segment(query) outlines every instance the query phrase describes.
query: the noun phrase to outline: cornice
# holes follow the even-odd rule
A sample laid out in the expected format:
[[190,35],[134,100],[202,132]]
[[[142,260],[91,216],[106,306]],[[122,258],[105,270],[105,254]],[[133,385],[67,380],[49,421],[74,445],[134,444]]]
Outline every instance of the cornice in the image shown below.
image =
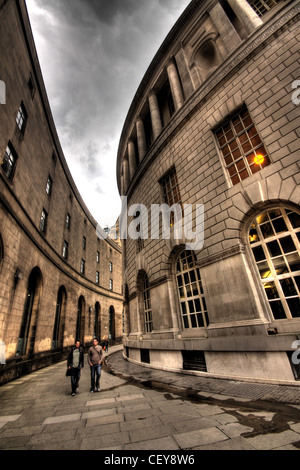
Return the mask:
[[[137,169],[136,173],[128,188],[127,195],[129,197],[141,176],[153,160],[161,148],[176,130],[184,121],[209,95],[214,90],[221,85],[224,79],[233,75],[240,66],[282,30],[298,19],[300,15],[300,4],[298,0],[290,5],[288,5],[275,16],[271,18],[259,28],[250,35],[213,73],[207,81],[186,100],[184,104],[176,113],[173,118],[152,145],[145,157]],[[150,66],[145,75],[135,96],[126,119],[121,137],[119,148],[117,164],[117,175],[119,190],[120,188],[120,165],[127,129],[135,117],[135,112],[139,103],[143,98],[147,84],[151,76],[154,72],[158,62],[162,60],[161,55],[164,51],[164,59],[166,63],[169,56],[167,46],[170,42],[171,38],[175,39],[172,33],[169,39],[165,41]],[[182,31],[190,18],[203,2],[199,1],[197,2],[192,2],[193,9],[192,11],[188,8],[184,14],[184,25],[179,29],[180,18],[172,30]]]

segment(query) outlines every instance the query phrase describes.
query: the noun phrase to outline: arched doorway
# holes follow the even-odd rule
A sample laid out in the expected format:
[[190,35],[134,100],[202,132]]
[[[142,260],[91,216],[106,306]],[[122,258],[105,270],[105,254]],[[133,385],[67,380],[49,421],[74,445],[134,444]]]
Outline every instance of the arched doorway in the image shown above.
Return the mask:
[[94,323],[94,338],[97,338],[100,342],[101,336],[101,319],[100,315],[101,309],[99,302],[96,302],[95,306]]
[[78,301],[77,320],[76,329],[76,336],[75,340],[79,340],[82,346],[84,345],[84,336],[85,316],[85,301],[83,296],[80,296],[79,300]]
[[53,332],[52,349],[61,348],[63,345],[64,330],[65,322],[66,299],[66,289],[62,285],[58,292],[57,298],[56,309],[54,328]]
[[36,266],[32,271],[29,277],[22,321],[16,355],[21,355],[32,354],[34,350],[37,322],[42,289],[42,275],[40,269]]
[[114,340],[115,338],[115,310],[113,306],[110,306],[109,311],[109,340]]

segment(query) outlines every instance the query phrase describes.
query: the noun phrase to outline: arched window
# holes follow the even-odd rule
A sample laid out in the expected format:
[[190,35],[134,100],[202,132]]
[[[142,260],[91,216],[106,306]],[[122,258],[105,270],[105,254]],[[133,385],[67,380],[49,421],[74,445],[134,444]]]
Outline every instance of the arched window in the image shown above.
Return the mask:
[[63,346],[64,326],[65,315],[66,299],[66,291],[63,286],[59,289],[57,297],[56,310],[54,327],[53,334],[52,349],[58,348]]
[[150,295],[149,282],[147,274],[145,273],[144,277],[143,288],[143,292],[144,312],[145,326],[145,330],[147,333],[152,331],[153,329],[152,315],[151,300]]
[[202,284],[199,268],[196,265],[196,255],[191,251],[183,251],[177,259],[176,268],[176,273],[178,292],[184,329],[185,328],[194,328],[207,327],[209,323],[206,304]]
[[79,300],[78,301],[77,320],[76,329],[76,337],[74,341],[79,340],[82,346],[84,343],[84,336],[85,316],[85,301],[83,296],[80,296]]
[[94,338],[98,338],[99,342],[101,338],[101,321],[100,314],[101,308],[99,302],[96,302],[95,306],[94,321]]
[[39,268],[35,267],[32,271],[29,277],[27,290],[21,326],[16,355],[32,354],[34,350],[35,339],[39,306],[41,296],[42,284],[42,275]]
[[293,210],[281,208],[267,210],[256,217],[251,226],[249,234],[249,240],[251,248],[265,293],[275,320],[300,317],[300,214]]

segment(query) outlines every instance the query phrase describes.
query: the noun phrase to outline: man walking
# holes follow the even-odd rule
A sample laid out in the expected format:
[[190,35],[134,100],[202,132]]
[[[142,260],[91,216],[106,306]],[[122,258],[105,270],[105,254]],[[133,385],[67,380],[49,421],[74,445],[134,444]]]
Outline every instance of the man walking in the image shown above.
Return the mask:
[[80,342],[76,340],[75,346],[70,352],[68,357],[67,364],[68,369],[72,369],[71,382],[72,396],[75,396],[75,394],[78,388],[80,379],[81,369],[83,369],[84,365],[84,357],[83,348],[80,347]]
[[95,386],[96,387],[96,391],[100,392],[100,385],[101,367],[103,360],[103,351],[102,347],[98,344],[98,340],[96,337],[93,341],[93,346],[89,348],[88,353],[88,362],[90,366],[91,370],[91,388],[90,390],[92,394],[95,390]]

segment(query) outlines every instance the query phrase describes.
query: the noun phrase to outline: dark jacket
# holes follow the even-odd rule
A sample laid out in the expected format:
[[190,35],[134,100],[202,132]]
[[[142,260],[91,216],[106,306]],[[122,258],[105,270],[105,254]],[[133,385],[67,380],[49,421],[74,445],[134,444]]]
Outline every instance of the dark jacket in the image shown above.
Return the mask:
[[[82,368],[84,367],[84,354],[83,349],[81,346],[79,349],[79,367]],[[73,353],[75,349],[77,348],[73,347],[69,354],[67,361],[67,367],[72,367],[73,363]]]

